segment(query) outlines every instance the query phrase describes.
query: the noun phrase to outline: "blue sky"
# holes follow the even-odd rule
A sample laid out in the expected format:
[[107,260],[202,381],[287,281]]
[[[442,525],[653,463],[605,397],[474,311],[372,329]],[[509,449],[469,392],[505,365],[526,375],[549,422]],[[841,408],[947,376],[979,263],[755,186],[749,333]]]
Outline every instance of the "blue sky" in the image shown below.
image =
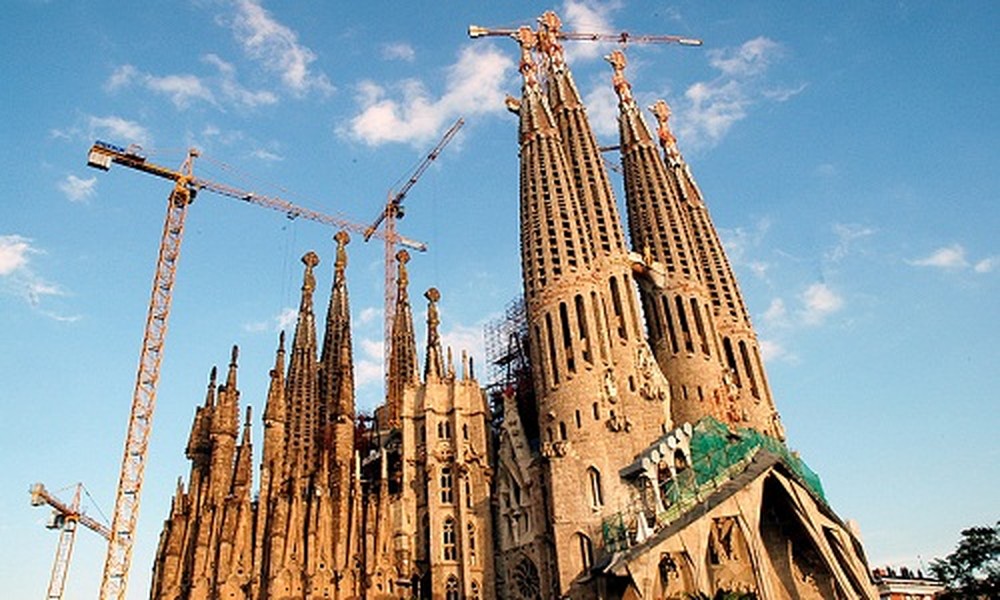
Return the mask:
[[[516,121],[503,107],[504,95],[519,93],[514,42],[466,39],[469,23],[506,27],[529,23],[547,7],[560,11],[568,30],[676,34],[704,38],[705,47],[631,46],[628,74],[642,104],[663,97],[673,106],[676,133],[724,239],[767,355],[768,375],[792,445],[821,476],[832,504],[843,517],[858,520],[872,564],[917,564],[950,552],[964,527],[995,522],[999,497],[997,316],[1000,312],[1000,157],[999,7],[993,2],[723,2],[509,3],[268,3],[197,0],[170,3],[12,1],[5,8],[6,45],[0,68],[0,160],[8,171],[0,186],[5,208],[0,235],[0,587],[13,599],[44,594],[58,536],[43,527],[47,511],[28,506],[27,486],[39,480],[68,500],[78,480],[90,489],[89,514],[111,513],[168,182],[118,167],[105,174],[84,166],[92,140],[141,144],[154,162],[176,168],[191,145],[205,153],[194,165],[199,176],[366,222],[456,117],[468,123],[409,195],[400,231],[431,246],[411,262],[411,295],[439,287],[445,341],[483,360],[481,328],[518,293]],[[188,473],[183,451],[195,405],[202,401],[210,367],[227,363],[230,345],[239,343],[242,402],[261,410],[277,337],[299,295],[302,253],[314,249],[321,257],[319,283],[325,303],[332,267],[333,231],[205,192],[190,209],[160,385],[129,597],[146,598],[155,543],[178,475]],[[348,270],[361,407],[373,407],[381,393],[382,246],[353,240]],[[569,58],[602,144],[616,143],[615,109],[605,45],[585,44],[569,48]],[[104,557],[104,542],[87,530],[79,532],[66,597],[95,596]]]

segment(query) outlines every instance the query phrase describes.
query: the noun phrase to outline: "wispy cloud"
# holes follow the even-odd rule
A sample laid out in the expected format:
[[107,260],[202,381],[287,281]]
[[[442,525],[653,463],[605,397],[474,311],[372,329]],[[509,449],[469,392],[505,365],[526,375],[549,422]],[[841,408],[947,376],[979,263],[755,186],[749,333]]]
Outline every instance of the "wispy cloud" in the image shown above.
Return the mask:
[[935,250],[925,257],[906,261],[910,265],[920,267],[928,267],[951,271],[961,271],[971,267],[974,272],[982,274],[989,273],[996,269],[1000,264],[1000,256],[990,256],[974,260],[968,259],[966,249],[959,242],[949,246],[941,247]]
[[117,143],[135,143],[140,145],[147,146],[151,143],[151,137],[147,129],[136,122],[112,115],[103,117],[92,116],[88,117],[89,135],[92,138],[109,137]]
[[384,376],[383,358],[384,352],[383,339],[362,338],[358,344],[360,355],[355,361],[355,383],[358,388],[381,382]]
[[[563,28],[567,31],[594,33],[618,33],[613,24],[612,19],[613,13],[621,9],[622,3],[618,1],[606,2],[599,2],[591,0],[566,0],[559,14],[564,21]],[[604,56],[614,47],[614,43],[603,43],[589,42],[576,44],[572,42],[564,45],[567,61],[573,63],[598,59]]]
[[261,148],[257,148],[251,152],[251,156],[260,160],[267,162],[279,162],[284,160],[284,157],[271,151]]
[[48,281],[34,272],[30,265],[30,256],[44,253],[32,243],[31,239],[16,234],[0,235],[0,293],[12,295],[21,298],[40,314],[58,321],[71,322],[79,320],[80,316],[68,316],[46,309],[42,305],[44,298],[51,296],[66,296],[65,291],[58,285]]
[[292,307],[285,307],[277,314],[269,318],[259,321],[244,324],[243,329],[248,332],[253,333],[278,332],[290,330],[295,324],[298,313],[296,309]]
[[956,243],[950,246],[938,248],[929,255],[925,257],[908,261],[912,266],[941,268],[946,269],[960,269],[970,266],[965,255],[965,250],[961,245]]
[[266,70],[278,74],[284,85],[296,95],[303,95],[312,91],[328,94],[334,92],[334,87],[326,75],[321,72],[314,71],[311,66],[317,58],[312,50],[299,42],[297,33],[287,26],[279,22],[255,0],[237,0],[236,5],[236,12],[230,24],[236,38],[249,58],[259,62]]
[[763,36],[748,41],[736,48],[711,50],[708,54],[710,65],[719,71],[719,75],[712,80],[695,82],[685,91],[684,99],[677,118],[680,135],[685,144],[696,146],[711,146],[727,134],[733,125],[747,117],[750,108],[763,100],[783,102],[807,89],[804,84],[790,87],[773,86],[765,83],[763,79],[769,68],[785,54],[782,44]]
[[599,136],[611,137],[618,135],[618,96],[612,87],[608,85],[600,85],[587,94],[584,100],[587,110],[588,119],[594,132]]
[[82,179],[70,173],[69,175],[57,184],[58,189],[64,193],[71,202],[85,202],[96,195],[96,190],[97,178],[93,177]]
[[235,67],[215,54],[210,53],[201,58],[204,62],[213,66],[218,70],[220,79],[218,84],[223,96],[231,102],[241,106],[252,108],[265,105],[272,105],[278,103],[278,95],[268,90],[251,90],[242,85],[238,80]]
[[406,43],[398,42],[394,43],[384,44],[381,49],[381,55],[384,60],[399,60],[407,62],[414,62],[416,53],[413,47]]
[[807,325],[818,325],[824,322],[828,316],[842,309],[844,305],[844,299],[826,284],[818,282],[810,285],[800,296],[803,306],[799,314],[802,322]]
[[156,75],[141,71],[132,65],[123,65],[116,68],[105,83],[104,89],[111,94],[136,84],[151,92],[167,97],[177,109],[184,110],[197,103],[202,102],[221,109],[225,105],[250,108],[278,103],[278,95],[268,90],[251,90],[242,85],[238,80],[235,67],[215,54],[210,53],[202,57],[202,62],[215,68],[218,74],[214,76],[200,76],[193,74],[180,74]]
[[851,252],[853,247],[857,241],[871,236],[877,233],[875,229],[867,226],[856,224],[845,224],[837,223],[832,226],[832,230],[838,240],[832,249],[825,254],[826,261],[837,262],[848,256]]
[[456,62],[447,69],[444,93],[439,98],[432,97],[421,80],[409,79],[393,85],[397,98],[391,98],[384,87],[372,81],[364,81],[357,85],[357,98],[361,111],[337,132],[375,147],[390,142],[421,145],[435,138],[449,121],[459,116],[503,112],[504,87],[514,63],[510,57],[488,44],[464,47]]

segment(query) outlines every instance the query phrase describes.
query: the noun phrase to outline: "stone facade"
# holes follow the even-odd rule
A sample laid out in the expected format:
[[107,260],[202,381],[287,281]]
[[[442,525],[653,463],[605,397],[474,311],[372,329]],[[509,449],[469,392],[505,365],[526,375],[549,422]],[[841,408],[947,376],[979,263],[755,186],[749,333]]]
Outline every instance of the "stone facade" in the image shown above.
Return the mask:
[[151,594],[154,599],[421,598],[680,598],[723,591],[752,593],[759,598],[877,598],[858,539],[828,507],[818,478],[787,448],[745,304],[698,187],[667,125],[669,108],[656,104],[659,149],[631,93],[621,52],[609,56],[620,105],[620,141],[628,218],[628,240],[586,112],[562,51],[558,17],[547,12],[537,30],[518,30],[522,95],[506,102],[518,118],[521,256],[525,307],[516,342],[524,355],[517,376],[487,396],[464,353],[457,364],[440,343],[437,289],[427,290],[427,345],[421,370],[416,346],[405,251],[397,255],[398,284],[390,347],[386,401],[369,420],[356,414],[349,303],[346,284],[347,234],[338,234],[333,282],[320,346],[313,306],[318,256],[307,253],[298,319],[290,348],[281,336],[263,416],[263,448],[258,491],[254,494],[249,408],[241,425],[235,348],[224,384],[212,373],[205,402],[197,409],[186,451],[192,465],[186,486],[181,480],[159,542]]

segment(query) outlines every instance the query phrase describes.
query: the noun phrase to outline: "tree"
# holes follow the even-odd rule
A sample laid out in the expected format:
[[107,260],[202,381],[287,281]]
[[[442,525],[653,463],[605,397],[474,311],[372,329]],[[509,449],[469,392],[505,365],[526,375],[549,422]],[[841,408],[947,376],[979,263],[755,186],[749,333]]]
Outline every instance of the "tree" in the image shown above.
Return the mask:
[[947,590],[939,597],[946,600],[958,600],[986,598],[1000,598],[1000,520],[995,526],[974,527],[961,531],[962,537],[955,551],[943,559],[935,559],[930,566],[931,572],[947,586]]

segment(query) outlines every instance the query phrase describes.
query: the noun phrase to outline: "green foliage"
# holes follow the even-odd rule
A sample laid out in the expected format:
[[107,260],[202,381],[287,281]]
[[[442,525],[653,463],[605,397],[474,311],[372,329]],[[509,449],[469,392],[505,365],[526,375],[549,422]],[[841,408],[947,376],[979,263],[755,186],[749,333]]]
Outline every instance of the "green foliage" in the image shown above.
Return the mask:
[[962,537],[955,551],[943,559],[936,559],[931,563],[930,571],[947,586],[947,590],[939,597],[946,600],[958,600],[986,598],[1000,598],[1000,520],[992,527],[974,527],[961,531]]

